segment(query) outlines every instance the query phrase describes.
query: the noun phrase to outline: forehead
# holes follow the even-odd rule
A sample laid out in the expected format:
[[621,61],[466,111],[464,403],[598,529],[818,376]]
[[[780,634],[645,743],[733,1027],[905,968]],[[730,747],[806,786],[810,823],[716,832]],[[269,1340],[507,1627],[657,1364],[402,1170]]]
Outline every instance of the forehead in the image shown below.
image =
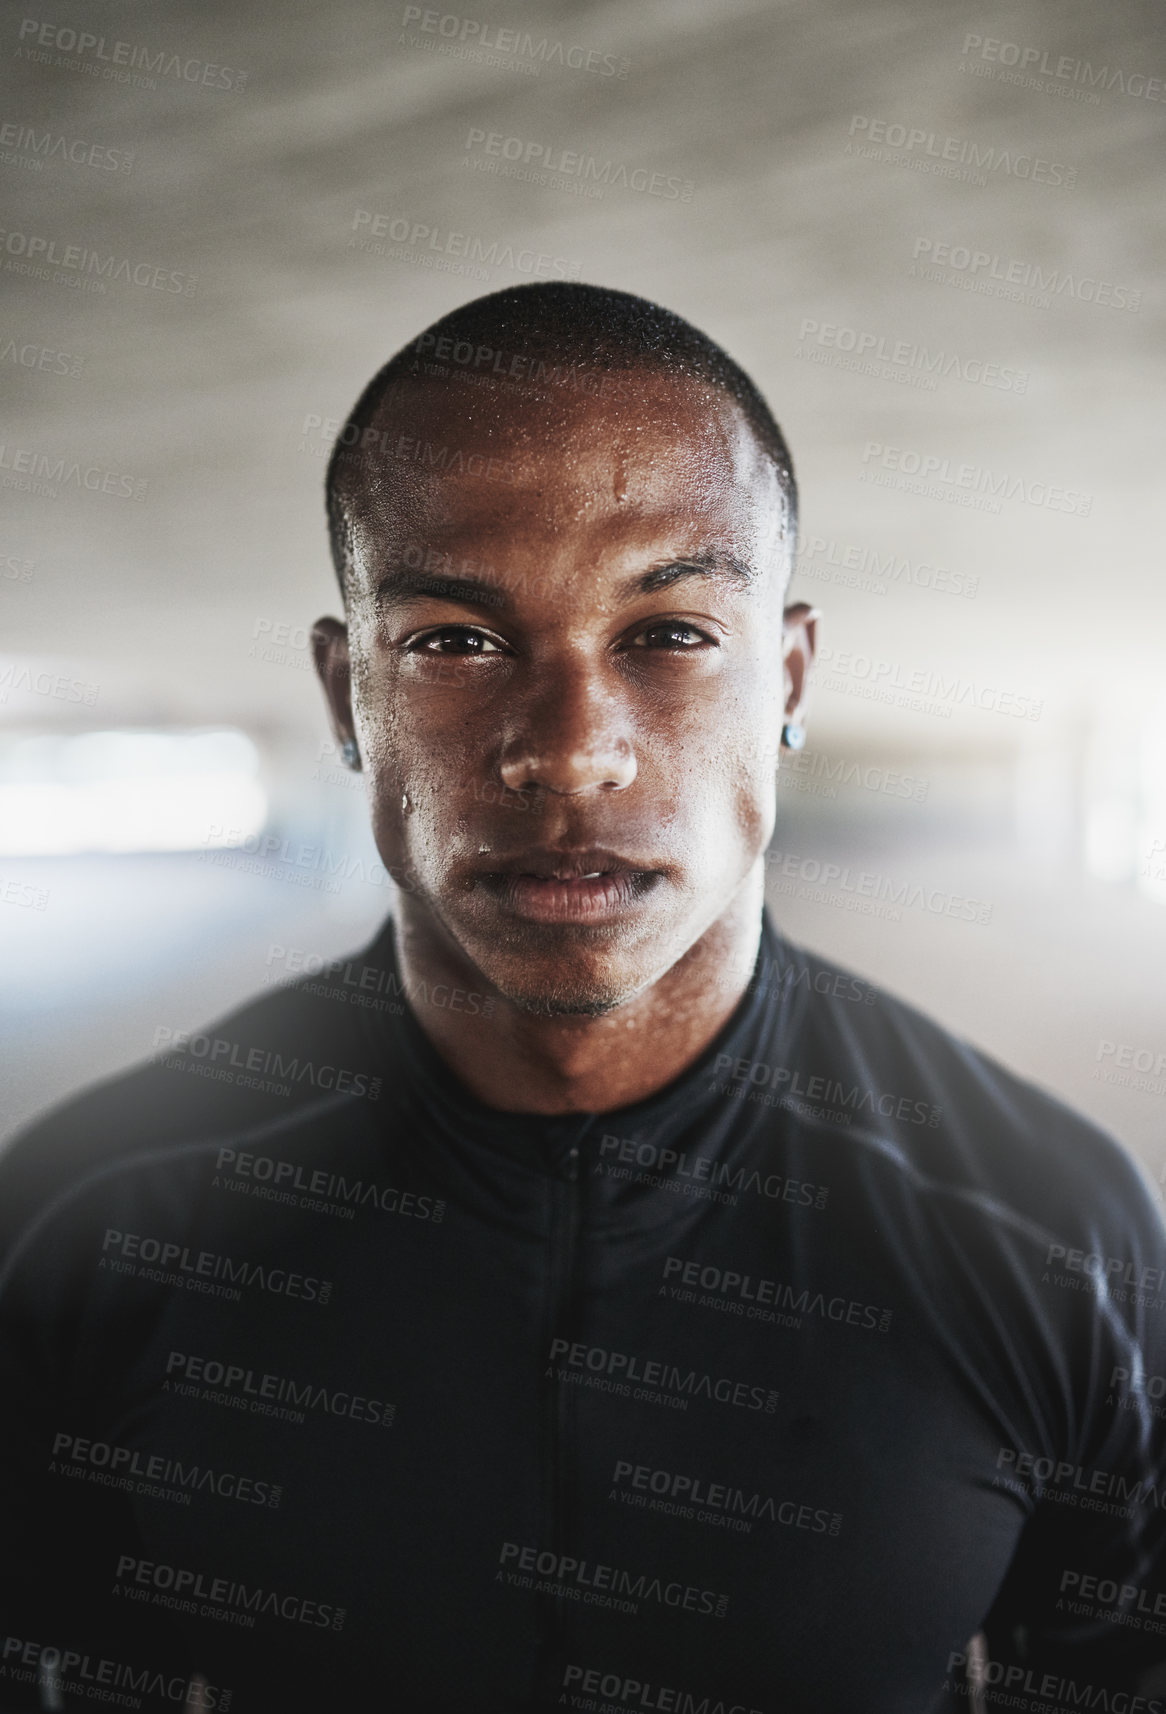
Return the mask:
[[771,461],[735,400],[709,383],[643,369],[610,371],[602,391],[589,395],[564,388],[510,392],[442,382],[407,381],[384,401],[354,457],[347,485],[358,562],[375,563],[384,547],[405,541],[447,550],[555,546],[556,556],[603,541],[606,546],[679,534],[716,537],[718,544],[754,558],[779,545],[785,517],[784,498]]

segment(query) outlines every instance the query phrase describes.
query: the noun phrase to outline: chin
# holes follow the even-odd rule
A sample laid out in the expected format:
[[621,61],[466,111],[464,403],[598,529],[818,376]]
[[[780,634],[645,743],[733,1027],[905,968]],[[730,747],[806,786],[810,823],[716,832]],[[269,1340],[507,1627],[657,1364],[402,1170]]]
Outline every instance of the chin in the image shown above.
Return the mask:
[[625,971],[583,970],[552,966],[544,972],[528,965],[519,969],[496,969],[486,972],[491,982],[509,1003],[530,1016],[595,1018],[607,1015],[632,999],[650,982],[650,978],[640,978]]
[[576,1017],[597,1018],[608,1014],[624,1003],[624,996],[615,997],[564,992],[549,995],[529,994],[505,994],[506,998],[518,1009],[530,1016],[545,1018],[557,1018]]

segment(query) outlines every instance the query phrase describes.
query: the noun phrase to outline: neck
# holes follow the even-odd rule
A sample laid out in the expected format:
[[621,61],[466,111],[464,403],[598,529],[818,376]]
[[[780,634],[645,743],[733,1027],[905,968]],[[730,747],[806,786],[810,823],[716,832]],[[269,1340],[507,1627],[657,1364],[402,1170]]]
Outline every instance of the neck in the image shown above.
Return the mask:
[[550,1115],[613,1110],[644,1099],[670,1083],[698,1059],[735,1011],[753,974],[760,937],[763,892],[760,874],[750,876],[726,912],[669,969],[639,995],[599,1017],[537,1017],[510,1002],[436,937],[414,901],[402,897],[396,928],[397,955],[407,991],[441,982],[471,990],[488,988],[495,1004],[490,1012],[465,1013],[429,1004],[415,1009],[416,1020],[440,1056],[479,1101],[504,1110]]

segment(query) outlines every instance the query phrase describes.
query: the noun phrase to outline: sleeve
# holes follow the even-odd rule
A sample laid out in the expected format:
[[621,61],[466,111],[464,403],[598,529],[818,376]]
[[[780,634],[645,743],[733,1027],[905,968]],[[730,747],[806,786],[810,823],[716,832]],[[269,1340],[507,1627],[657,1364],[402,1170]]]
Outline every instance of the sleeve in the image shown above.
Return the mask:
[[1013,1692],[1057,1704],[1143,1711],[1166,1711],[1166,1234],[1152,1196],[1131,1163],[1119,1162],[1121,1218],[1114,1222],[1111,1184],[1105,1219],[1091,1224],[1076,1244],[1063,1244],[1066,1273],[1053,1289],[1073,1304],[1065,1369],[1070,1419],[1076,1428],[1056,1457],[1034,1455],[1019,1473],[1035,1503],[1012,1564],[984,1625],[989,1656],[985,1695]]
[[99,1465],[81,1469],[61,1451],[94,1434],[105,1396],[121,1382],[126,1355],[142,1332],[129,1315],[109,1316],[105,1275],[96,1271],[102,1224],[117,1211],[116,1179],[87,1195],[71,1191],[27,1220],[0,1257],[0,1710],[5,1714],[32,1714],[90,1706],[106,1676],[140,1664],[137,1614],[120,1614],[108,1596],[111,1543],[134,1544],[139,1530],[125,1486]]
[[46,1678],[55,1648],[69,1648],[75,1622],[75,1607],[70,1592],[89,1531],[85,1514],[94,1496],[83,1488],[69,1494],[54,1476],[53,1446],[55,1433],[62,1432],[70,1412],[58,1376],[46,1319],[47,1302],[34,1291],[37,1272],[20,1252],[8,1255],[0,1269],[0,1516],[0,1710],[42,1710],[55,1693]]

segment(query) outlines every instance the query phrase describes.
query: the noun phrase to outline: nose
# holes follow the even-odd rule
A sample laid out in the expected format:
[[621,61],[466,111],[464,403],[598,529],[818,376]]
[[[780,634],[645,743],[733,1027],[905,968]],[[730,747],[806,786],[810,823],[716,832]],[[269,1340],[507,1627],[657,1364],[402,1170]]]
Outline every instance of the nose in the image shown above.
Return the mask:
[[562,665],[548,671],[536,694],[516,712],[512,729],[505,732],[498,771],[505,786],[514,791],[538,787],[560,795],[576,795],[599,789],[624,789],[632,784],[637,774],[636,754],[618,701],[584,665]]

